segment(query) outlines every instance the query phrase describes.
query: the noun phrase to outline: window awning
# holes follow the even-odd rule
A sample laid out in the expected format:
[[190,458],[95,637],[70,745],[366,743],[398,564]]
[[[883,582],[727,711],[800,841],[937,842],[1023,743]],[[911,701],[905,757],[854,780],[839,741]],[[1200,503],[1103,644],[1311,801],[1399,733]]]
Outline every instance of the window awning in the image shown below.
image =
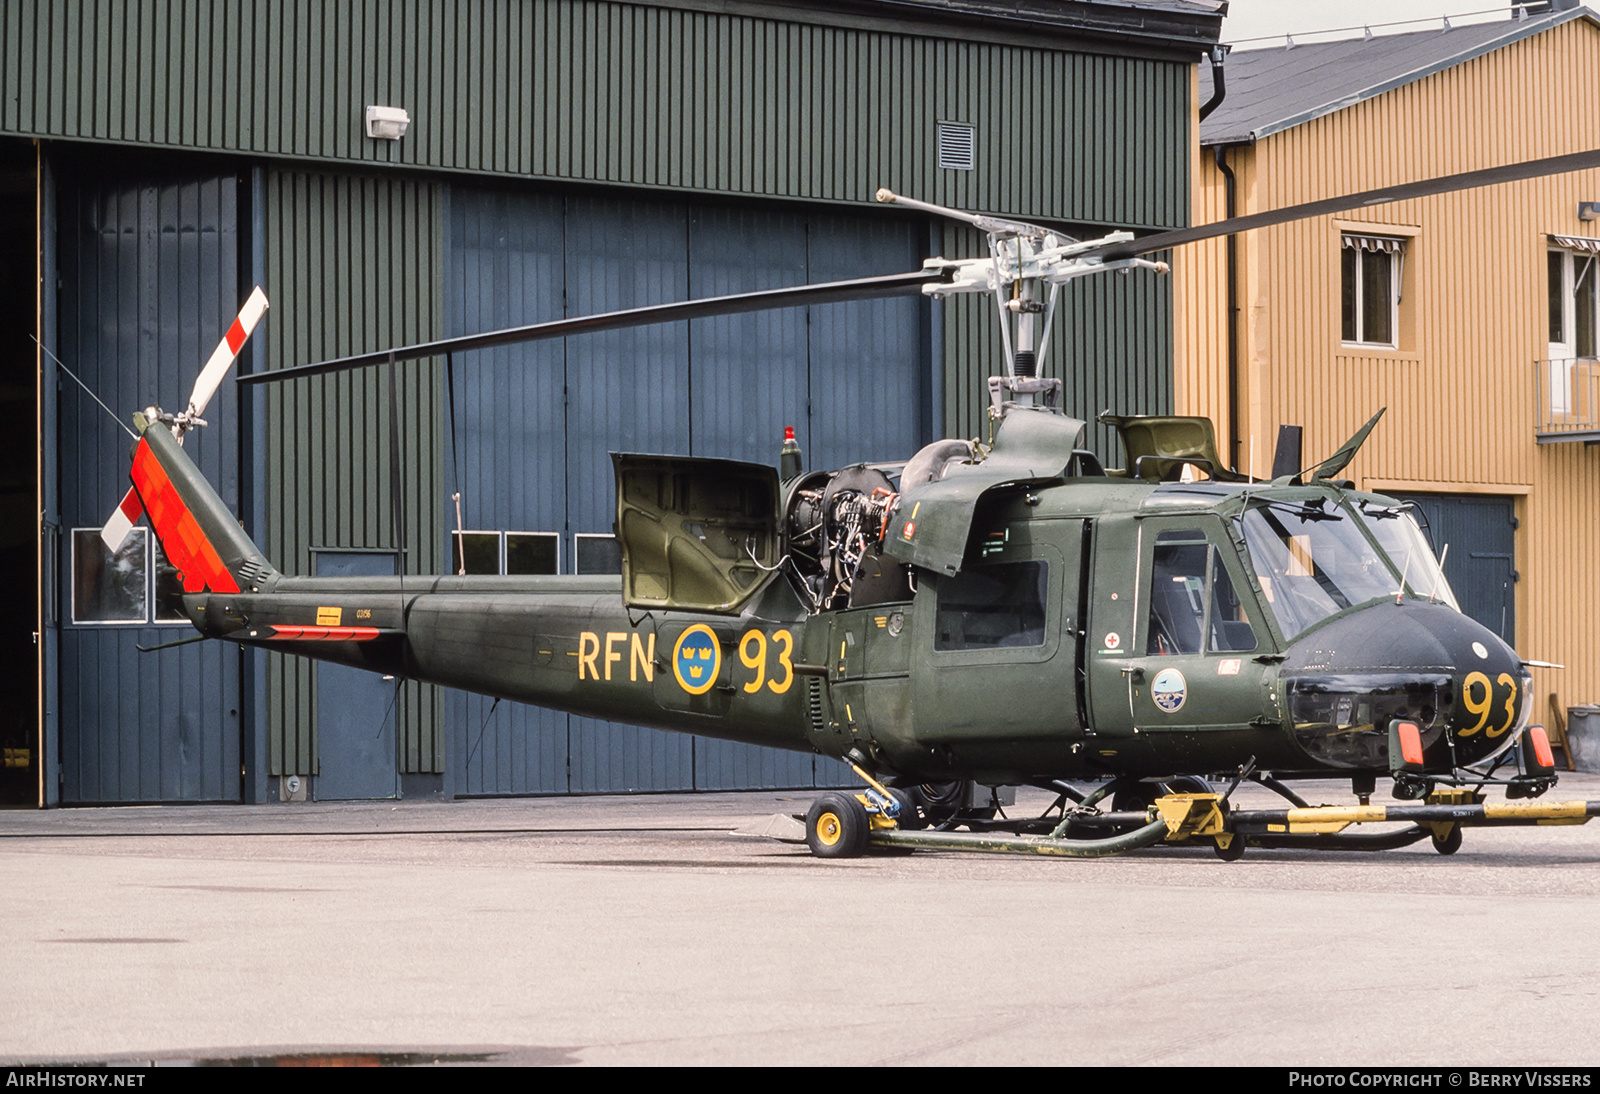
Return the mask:
[[1398,254],[1403,252],[1406,240],[1400,238],[1348,233],[1341,235],[1344,249],[1375,251]]
[[1600,239],[1580,237],[1573,237],[1551,234],[1547,237],[1552,244],[1572,250],[1600,254]]

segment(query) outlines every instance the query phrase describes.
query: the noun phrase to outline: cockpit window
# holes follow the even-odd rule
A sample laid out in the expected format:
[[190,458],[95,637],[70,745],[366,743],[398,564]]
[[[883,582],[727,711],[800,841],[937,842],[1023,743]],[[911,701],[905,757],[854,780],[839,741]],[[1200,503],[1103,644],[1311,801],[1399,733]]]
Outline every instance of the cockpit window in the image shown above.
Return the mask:
[[1159,534],[1153,553],[1148,633],[1146,653],[1155,655],[1194,654],[1200,652],[1204,621],[1206,570],[1209,547],[1202,532],[1169,532]]
[[1396,567],[1402,571],[1408,591],[1416,595],[1440,601],[1459,611],[1459,605],[1425,536],[1406,508],[1399,505],[1388,505],[1370,499],[1361,501],[1357,507],[1373,534]]
[[1257,503],[1246,511],[1242,523],[1250,559],[1270,607],[1287,639],[1291,639],[1316,623],[1344,609],[1400,592],[1398,581],[1382,557],[1352,519],[1331,501],[1313,499],[1302,503],[1276,502]]
[[1152,557],[1150,602],[1145,653],[1152,655],[1196,654],[1202,652],[1241,652],[1256,649],[1256,638],[1219,554],[1201,531],[1164,531],[1158,534]]

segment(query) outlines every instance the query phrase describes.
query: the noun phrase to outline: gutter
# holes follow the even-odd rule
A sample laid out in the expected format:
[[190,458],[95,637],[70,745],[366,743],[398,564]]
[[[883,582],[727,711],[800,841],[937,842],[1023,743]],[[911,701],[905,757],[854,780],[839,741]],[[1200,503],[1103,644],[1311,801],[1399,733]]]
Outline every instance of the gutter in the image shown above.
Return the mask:
[[[1231,233],[1225,237],[1226,273],[1226,312],[1228,391],[1228,440],[1224,461],[1237,472],[1240,441],[1238,423],[1238,369],[1237,236]],[[1226,94],[1224,62],[1229,48],[1219,43],[1211,51],[1209,58],[1214,91],[1210,99],[1199,108],[1199,119],[1202,123],[1222,102]],[[1236,214],[1236,178],[1226,161],[1224,144],[1213,145],[1214,161],[1225,182],[1225,219],[1232,219]]]

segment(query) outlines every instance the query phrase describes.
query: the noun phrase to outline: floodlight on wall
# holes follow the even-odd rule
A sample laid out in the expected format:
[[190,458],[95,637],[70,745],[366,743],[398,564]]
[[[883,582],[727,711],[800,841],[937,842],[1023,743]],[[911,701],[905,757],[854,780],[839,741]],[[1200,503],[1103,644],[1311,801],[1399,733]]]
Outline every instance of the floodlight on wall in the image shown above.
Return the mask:
[[366,135],[370,138],[397,141],[405,135],[410,122],[410,117],[407,111],[402,108],[374,105],[368,105],[365,109],[365,123]]
[[1586,222],[1600,220],[1600,202],[1578,202],[1578,220]]

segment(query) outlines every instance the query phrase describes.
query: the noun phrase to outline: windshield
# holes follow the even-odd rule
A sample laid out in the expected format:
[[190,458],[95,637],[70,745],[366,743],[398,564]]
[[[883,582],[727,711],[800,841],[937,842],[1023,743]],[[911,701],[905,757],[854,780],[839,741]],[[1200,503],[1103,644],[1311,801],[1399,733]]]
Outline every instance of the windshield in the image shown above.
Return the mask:
[[1459,611],[1459,605],[1425,536],[1413,517],[1401,506],[1383,504],[1372,499],[1360,501],[1358,508],[1369,528],[1397,569],[1403,573],[1407,590],[1416,595],[1438,600]]
[[1302,502],[1257,502],[1244,513],[1242,525],[1251,561],[1267,601],[1286,639],[1291,639],[1313,625],[1346,608],[1399,593],[1399,581],[1359,527],[1339,506],[1321,498]]

